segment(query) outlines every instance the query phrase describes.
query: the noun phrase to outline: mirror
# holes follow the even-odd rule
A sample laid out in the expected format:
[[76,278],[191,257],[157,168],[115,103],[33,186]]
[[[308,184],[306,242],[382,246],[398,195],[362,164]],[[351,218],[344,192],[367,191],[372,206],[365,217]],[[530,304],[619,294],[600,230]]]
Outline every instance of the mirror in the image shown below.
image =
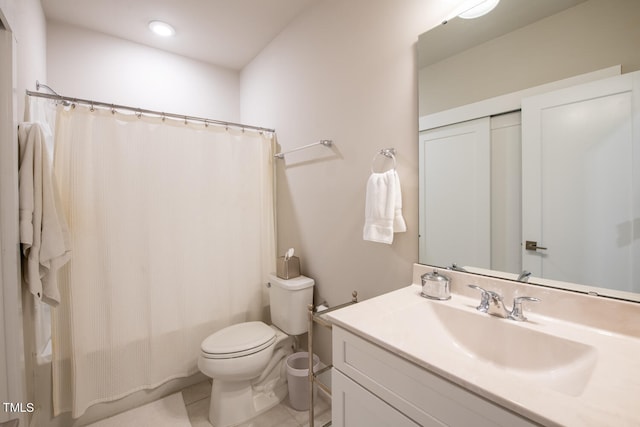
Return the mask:
[[[640,2],[633,0],[501,0],[497,8],[483,17],[473,20],[455,18],[421,35],[418,42],[419,110],[420,131],[450,123],[451,112],[468,111],[481,102],[521,91],[526,91],[576,76],[591,74],[590,80],[607,77],[609,72],[627,74],[640,69],[640,53],[636,41],[640,39]],[[640,301],[640,293],[621,291],[605,281],[594,283],[570,283],[553,278],[534,277],[529,277],[529,283],[558,287],[610,297]],[[456,263],[471,272],[515,279],[522,270],[489,268],[461,262],[453,252],[447,261],[433,262],[424,251],[421,244],[419,262],[444,268]],[[464,193],[454,196],[474,205],[479,194],[468,188]],[[420,200],[421,228],[425,204]],[[500,111],[496,109],[495,114],[520,108],[516,107]],[[447,202],[430,199],[431,204]],[[452,244],[449,249],[456,248],[464,245]],[[634,239],[639,239],[637,229]]]

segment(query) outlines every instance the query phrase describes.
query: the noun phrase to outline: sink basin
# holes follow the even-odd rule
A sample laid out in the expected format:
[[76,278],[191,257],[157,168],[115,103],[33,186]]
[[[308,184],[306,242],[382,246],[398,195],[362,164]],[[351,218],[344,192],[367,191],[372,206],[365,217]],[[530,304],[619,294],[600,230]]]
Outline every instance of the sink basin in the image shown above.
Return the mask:
[[526,328],[517,322],[477,312],[470,306],[460,307],[445,303],[430,303],[431,308],[441,326],[437,329],[443,333],[443,337],[448,343],[443,345],[452,345],[469,357],[514,374],[525,380],[539,384],[571,396],[578,396],[582,394],[596,365],[598,354],[594,347],[568,339]]

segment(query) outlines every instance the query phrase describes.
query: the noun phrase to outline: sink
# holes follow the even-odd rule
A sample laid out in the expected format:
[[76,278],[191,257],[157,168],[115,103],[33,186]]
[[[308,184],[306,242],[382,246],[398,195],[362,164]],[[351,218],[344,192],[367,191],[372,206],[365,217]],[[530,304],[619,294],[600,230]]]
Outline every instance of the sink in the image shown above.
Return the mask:
[[443,345],[452,345],[468,357],[516,375],[527,381],[532,382],[571,396],[581,395],[589,381],[597,362],[598,354],[594,347],[572,340],[523,327],[520,323],[477,312],[472,306],[457,306],[445,303],[430,302],[430,306],[440,326],[437,330],[442,331]]
[[[453,400],[455,387],[461,387],[489,403],[507,409],[540,425],[569,426],[595,425],[640,426],[640,414],[637,397],[640,393],[640,332],[637,327],[640,317],[640,306],[626,301],[613,301],[555,289],[535,289],[527,285],[477,277],[478,285],[502,293],[509,303],[515,294],[540,297],[540,304],[525,307],[525,314],[530,320],[522,322],[491,316],[476,309],[481,297],[466,287],[467,277],[463,273],[449,272],[455,280],[450,301],[436,301],[421,297],[420,276],[433,270],[429,266],[415,265],[413,277],[416,283],[327,314],[337,330],[356,335],[353,347],[333,347],[354,373],[356,364],[364,363],[364,345],[374,344],[384,351],[368,369],[375,369],[397,388],[409,389],[424,402],[433,400],[437,384],[446,386],[448,391],[442,394]],[[480,400],[470,399],[463,404],[475,414],[485,404]],[[397,374],[385,369],[396,361],[394,354],[403,359]],[[387,396],[399,397],[392,389],[376,383]],[[414,376],[413,367],[423,368],[428,377]],[[428,394],[416,393],[423,385],[434,386]],[[438,406],[443,411],[453,410],[453,406],[444,403]],[[465,419],[453,424],[481,424]]]

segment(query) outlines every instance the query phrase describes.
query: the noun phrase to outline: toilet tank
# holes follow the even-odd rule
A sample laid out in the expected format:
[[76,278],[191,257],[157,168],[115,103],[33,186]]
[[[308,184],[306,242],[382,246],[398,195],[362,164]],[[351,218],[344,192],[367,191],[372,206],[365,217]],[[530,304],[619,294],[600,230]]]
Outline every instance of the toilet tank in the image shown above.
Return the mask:
[[299,276],[295,278],[286,280],[278,277],[274,275],[270,275],[269,279],[270,285],[270,311],[272,324],[289,335],[299,335],[307,332],[308,324],[308,305],[313,303],[313,292],[314,280],[304,276]]

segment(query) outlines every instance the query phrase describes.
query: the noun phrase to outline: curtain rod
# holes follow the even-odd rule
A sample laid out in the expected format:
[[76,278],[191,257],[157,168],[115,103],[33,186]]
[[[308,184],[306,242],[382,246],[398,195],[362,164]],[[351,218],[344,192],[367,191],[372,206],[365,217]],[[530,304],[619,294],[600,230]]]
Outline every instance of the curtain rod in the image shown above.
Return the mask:
[[[32,96],[50,99],[73,104],[84,104],[92,107],[99,107],[108,108],[113,111],[118,110],[126,110],[131,111],[137,114],[142,114],[178,119],[186,121],[195,121],[204,122],[206,127],[210,124],[215,125],[238,128],[243,130],[247,129],[262,132],[276,133],[274,129],[223,121],[198,117],[157,111],[107,103],[90,100],[68,97],[56,94],[50,94],[26,90],[27,96]],[[47,86],[36,82],[38,88],[42,86],[54,91]]]

